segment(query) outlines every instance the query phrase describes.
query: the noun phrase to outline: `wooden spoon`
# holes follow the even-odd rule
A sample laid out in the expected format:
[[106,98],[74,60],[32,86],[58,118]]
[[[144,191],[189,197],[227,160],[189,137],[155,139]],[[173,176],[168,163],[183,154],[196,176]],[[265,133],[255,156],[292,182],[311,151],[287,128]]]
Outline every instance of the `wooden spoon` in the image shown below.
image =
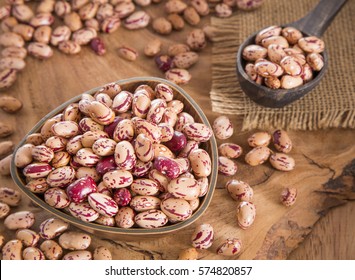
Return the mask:
[[[266,107],[279,108],[289,104],[299,99],[308,93],[319,84],[325,73],[328,65],[328,56],[326,50],[322,53],[324,60],[324,66],[322,70],[316,73],[313,79],[304,85],[291,89],[271,89],[265,86],[257,84],[249,78],[244,69],[246,62],[242,57],[242,52],[245,47],[251,44],[255,44],[255,38],[259,31],[258,31],[245,40],[243,44],[239,48],[237,55],[237,73],[240,85],[243,91],[255,102]],[[313,10],[304,17],[295,22],[283,25],[283,27],[292,26],[298,29],[306,36],[314,36],[321,37],[336,15],[344,5],[347,0],[321,0]]]

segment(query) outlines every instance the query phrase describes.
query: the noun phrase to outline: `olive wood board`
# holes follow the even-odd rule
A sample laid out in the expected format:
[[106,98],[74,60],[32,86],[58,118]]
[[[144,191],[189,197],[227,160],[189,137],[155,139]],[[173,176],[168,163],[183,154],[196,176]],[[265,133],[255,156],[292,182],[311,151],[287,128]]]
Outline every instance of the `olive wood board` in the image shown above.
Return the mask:
[[[289,153],[296,160],[296,168],[290,172],[283,172],[273,169],[269,163],[254,167],[248,166],[244,161],[244,155],[250,149],[247,145],[247,139],[254,131],[241,132],[241,120],[230,114],[234,127],[234,134],[230,139],[217,142],[233,142],[243,146],[244,154],[237,160],[238,172],[233,177],[219,176],[213,199],[206,213],[195,223],[176,233],[153,239],[139,239],[131,241],[101,239],[100,236],[93,236],[92,249],[99,245],[107,246],[111,251],[114,259],[177,259],[180,251],[191,246],[190,237],[196,225],[209,222],[215,229],[215,240],[211,248],[200,252],[199,259],[313,259],[320,258],[325,259],[342,258],[355,259],[354,236],[355,226],[353,222],[355,203],[350,201],[355,200],[355,130],[334,129],[318,131],[288,131],[295,148]],[[84,47],[81,53],[70,57],[55,50],[52,59],[42,61],[31,57],[26,58],[27,67],[18,75],[18,79],[13,87],[2,93],[18,97],[24,104],[23,109],[16,114],[10,115],[0,111],[0,119],[14,127],[16,132],[8,138],[16,143],[46,114],[63,102],[89,89],[118,80],[136,76],[150,76],[165,77],[156,67],[154,60],[143,55],[144,43],[155,36],[151,30],[128,31],[121,28],[113,34],[102,35],[107,47],[107,53],[101,57],[97,56],[88,48]],[[211,110],[209,95],[211,84],[211,42],[199,55],[200,59],[197,64],[190,69],[192,79],[189,84],[183,87],[196,101],[204,111],[211,123],[219,114]],[[240,179],[250,184],[254,190],[254,200],[257,210],[255,222],[251,227],[245,230],[240,229],[236,222],[236,203],[228,194],[224,186],[229,179]],[[237,257],[227,258],[214,253],[217,247],[225,238],[238,237],[243,241],[243,252]],[[49,216],[45,211],[36,206],[24,196],[22,203],[11,211],[30,210],[36,214],[36,222],[32,228],[38,230],[39,223]],[[291,186],[298,188],[298,199],[292,207],[287,208],[278,201],[282,187]],[[118,57],[117,48],[123,44],[135,46],[140,54],[136,62],[128,62]],[[181,32],[175,32],[169,36],[161,37],[165,52],[168,45],[175,42],[184,42],[189,27]],[[3,223],[0,223],[0,233],[5,235],[7,240],[15,236],[14,232],[5,229]],[[0,177],[0,185],[16,188],[10,177]],[[345,210],[331,212],[332,218],[327,220],[328,213],[331,208],[347,204]],[[312,228],[316,228],[316,235],[312,236]],[[339,224],[343,230],[338,229]]]

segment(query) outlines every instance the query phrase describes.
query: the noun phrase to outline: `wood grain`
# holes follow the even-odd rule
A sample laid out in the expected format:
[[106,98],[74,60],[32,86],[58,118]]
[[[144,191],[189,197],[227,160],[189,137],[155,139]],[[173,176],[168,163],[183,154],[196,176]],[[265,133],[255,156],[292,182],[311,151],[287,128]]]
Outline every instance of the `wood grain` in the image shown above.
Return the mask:
[[[295,147],[290,154],[296,161],[296,169],[289,173],[277,171],[267,164],[255,167],[247,166],[242,157],[237,160],[239,170],[234,177],[219,176],[217,187],[211,204],[206,213],[194,224],[174,234],[153,240],[137,240],[133,242],[101,239],[94,235],[91,249],[98,245],[105,245],[112,251],[114,259],[176,259],[181,250],[190,246],[190,236],[196,225],[202,223],[211,223],[215,229],[215,242],[210,249],[200,252],[200,259],[227,259],[214,253],[220,242],[229,237],[238,237],[242,239],[244,249],[238,259],[318,259],[355,258],[354,239],[353,234],[355,227],[352,222],[355,209],[355,203],[350,201],[355,199],[354,167],[355,151],[355,130],[332,129],[321,131],[288,131]],[[72,57],[59,53],[56,49],[54,56],[47,61],[41,61],[30,57],[26,59],[27,67],[19,76],[14,86],[3,94],[13,95],[23,101],[24,107],[18,114],[10,115],[0,111],[0,119],[16,128],[16,133],[9,138],[16,143],[46,114],[66,100],[96,86],[121,79],[136,76],[164,76],[156,67],[153,60],[145,57],[142,52],[145,42],[155,36],[150,29],[131,32],[122,28],[110,35],[102,35],[108,50],[105,56],[99,58],[87,47],[80,54]],[[183,88],[200,104],[211,123],[219,114],[211,110],[209,95],[211,84],[211,43],[200,54],[199,62],[191,69],[192,81]],[[240,179],[249,183],[254,188],[257,213],[255,223],[248,230],[242,230],[237,226],[235,218],[236,202],[231,199],[224,188],[225,183],[232,178]],[[242,146],[245,154],[249,149],[246,140],[253,131],[241,132],[241,120],[230,114],[234,126],[235,132],[231,139],[219,142],[235,142]],[[295,205],[288,209],[279,203],[279,195],[283,186],[293,186],[298,188],[299,196]],[[123,44],[134,46],[141,54],[136,62],[128,62],[118,57],[117,48]],[[30,209],[36,213],[36,222],[33,228],[37,229],[40,222],[49,215],[24,198],[20,206],[11,211]],[[189,28],[161,39],[164,44],[163,53],[171,43],[184,41]],[[10,178],[1,177],[1,186],[16,187]],[[0,230],[8,238],[14,238],[14,232],[7,231],[1,222]],[[155,6],[151,13],[160,14]],[[330,210],[337,206],[341,206],[336,211]]]

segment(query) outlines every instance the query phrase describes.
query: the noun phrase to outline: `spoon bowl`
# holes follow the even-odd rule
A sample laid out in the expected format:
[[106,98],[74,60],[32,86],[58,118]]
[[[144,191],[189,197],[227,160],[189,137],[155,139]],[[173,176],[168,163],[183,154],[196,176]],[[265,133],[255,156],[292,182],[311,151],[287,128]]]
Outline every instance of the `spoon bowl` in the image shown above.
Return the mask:
[[[301,98],[311,91],[320,83],[326,72],[328,65],[328,55],[326,51],[322,52],[322,54],[324,61],[324,65],[321,71],[315,72],[312,80],[300,86],[290,89],[272,89],[257,83],[250,79],[244,69],[247,62],[242,57],[243,49],[247,46],[255,43],[255,38],[259,31],[253,34],[244,41],[240,46],[237,53],[236,69],[238,80],[243,91],[256,103],[263,106],[273,108],[281,108]],[[321,0],[313,10],[309,14],[297,21],[289,24],[282,25],[282,27],[291,26],[296,28],[303,33],[304,37],[311,36],[315,36],[320,37],[325,31],[347,0],[340,0],[336,1],[332,0]]]

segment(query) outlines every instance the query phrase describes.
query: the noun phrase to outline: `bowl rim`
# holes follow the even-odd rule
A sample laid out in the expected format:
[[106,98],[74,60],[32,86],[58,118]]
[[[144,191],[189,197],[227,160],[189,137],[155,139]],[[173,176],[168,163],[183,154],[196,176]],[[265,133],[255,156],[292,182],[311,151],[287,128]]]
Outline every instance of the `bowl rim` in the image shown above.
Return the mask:
[[[212,199],[217,181],[218,171],[217,165],[218,159],[217,143],[213,134],[209,141],[211,146],[211,155],[212,170],[209,176],[209,189],[199,207],[192,215],[189,219],[180,222],[157,228],[122,228],[115,226],[114,227],[83,221],[62,211],[62,209],[51,207],[42,199],[36,194],[26,188],[21,179],[19,168],[15,164],[15,156],[12,157],[10,170],[12,179],[24,194],[32,201],[46,211],[61,219],[69,222],[78,227],[90,232],[92,231],[112,234],[115,235],[123,235],[146,236],[160,234],[164,234],[179,230],[184,228],[195,222],[207,209]],[[14,156],[18,149],[25,144],[27,137],[31,134],[38,132],[45,121],[50,118],[63,111],[69,104],[78,102],[83,94],[88,94],[92,95],[104,86],[113,83],[123,86],[129,83],[141,83],[154,82],[167,84],[184,97],[192,106],[203,123],[207,125],[212,129],[210,124],[205,114],[193,98],[183,89],[179,86],[165,79],[153,77],[142,76],[119,80],[96,87],[86,91],[70,99],[51,111],[38,121],[34,127],[25,135],[16,147],[13,153]]]

